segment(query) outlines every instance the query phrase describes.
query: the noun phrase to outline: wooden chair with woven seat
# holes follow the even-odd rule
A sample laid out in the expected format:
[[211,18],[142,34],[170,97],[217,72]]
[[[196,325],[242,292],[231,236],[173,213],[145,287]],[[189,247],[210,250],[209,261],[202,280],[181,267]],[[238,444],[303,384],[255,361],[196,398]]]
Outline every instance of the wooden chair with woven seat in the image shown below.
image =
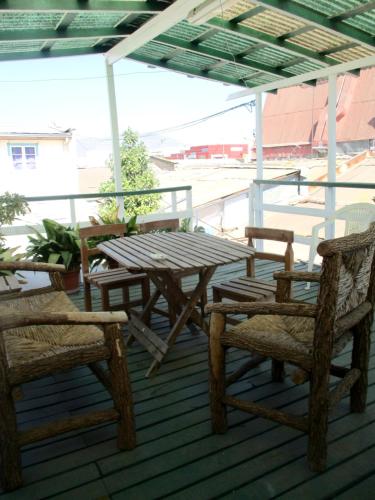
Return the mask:
[[[145,274],[132,274],[122,267],[95,272],[90,272],[90,268],[89,257],[102,254],[98,248],[88,246],[88,239],[97,237],[110,236],[117,237],[124,236],[126,229],[126,224],[107,224],[103,225],[95,225],[79,229],[79,233],[81,242],[81,252],[82,268],[84,284],[85,306],[86,311],[92,311],[91,286],[99,288],[101,296],[102,308],[104,311],[115,310],[124,310],[129,314],[130,308],[140,305],[145,305],[149,299],[150,295],[150,291],[149,280]],[[110,303],[110,291],[117,289],[122,290],[122,303],[118,303],[114,305]],[[133,299],[130,298],[130,287],[141,286],[141,298]]]
[[[284,303],[223,303],[208,305],[207,309],[212,312],[210,330],[210,388],[213,431],[221,434],[227,430],[226,406],[230,406],[291,426],[308,434],[308,459],[311,470],[322,471],[326,467],[328,413],[346,393],[350,392],[350,408],[352,412],[364,412],[366,405],[370,340],[370,329],[373,319],[375,296],[375,223],[367,231],[320,243],[317,251],[323,258],[322,273],[279,272],[275,274],[278,286],[278,297]],[[256,358],[252,360],[252,367],[269,357],[281,363],[287,362],[298,367],[299,371],[306,375],[302,379],[309,380],[309,415],[294,415],[226,394],[226,385],[236,380],[247,371],[241,368],[225,381],[225,353],[229,346],[255,353]],[[317,305],[289,302],[291,281],[320,281]],[[353,341],[351,367],[338,366],[331,360],[351,341]],[[225,325],[225,314],[234,313],[252,314],[251,318],[226,331]],[[341,378],[340,383],[330,388],[330,375]]]
[[[59,271],[65,270],[64,266],[29,262],[0,262],[0,269],[27,270],[50,272],[52,286],[20,292],[12,297],[6,296],[0,303],[0,482],[4,490],[14,490],[22,485],[21,447],[59,434],[108,422],[117,422],[117,444],[120,449],[132,449],[136,446],[132,397],[127,368],[126,353],[119,325],[126,322],[127,318],[125,312],[79,312],[64,291]],[[18,430],[15,407],[16,390],[21,384],[82,365],[88,365],[109,390],[114,403],[105,409],[96,409],[81,415],[66,417],[25,430]],[[106,362],[109,372],[104,372],[98,362]]]
[[[245,227],[245,234],[249,246],[254,246],[254,239],[268,240],[286,243],[286,249],[284,255],[273,253],[260,252],[256,251],[253,257],[247,259],[247,275],[222,283],[212,286],[213,296],[213,302],[220,302],[224,299],[249,302],[270,300],[274,298],[276,291],[276,283],[260,279],[255,276],[255,259],[263,259],[283,263],[285,271],[292,271],[293,267],[294,259],[292,244],[294,240],[294,235],[293,231],[278,229],[267,228]],[[227,322],[234,324],[238,323],[237,319],[228,317]]]

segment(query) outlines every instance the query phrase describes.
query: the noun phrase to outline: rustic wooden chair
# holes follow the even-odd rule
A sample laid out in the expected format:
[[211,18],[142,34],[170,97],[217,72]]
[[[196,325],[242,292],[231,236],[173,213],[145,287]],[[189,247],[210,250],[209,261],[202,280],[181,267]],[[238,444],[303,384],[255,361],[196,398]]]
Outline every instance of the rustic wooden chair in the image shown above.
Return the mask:
[[[118,431],[117,444],[120,449],[131,449],[135,447],[135,436],[132,397],[127,368],[126,353],[118,323],[126,322],[126,313],[120,312],[81,313],[73,304],[63,290],[63,286],[59,271],[65,270],[64,266],[27,262],[0,262],[0,269],[14,269],[50,272],[51,286],[22,292],[11,297],[7,296],[0,302],[0,482],[5,490],[17,489],[22,483],[21,448],[32,443],[63,433],[111,421],[116,421]],[[64,418],[22,431],[18,430],[14,401],[19,385],[64,370],[87,364],[110,391],[113,401],[113,407],[92,411],[83,415]],[[109,369],[109,373],[103,371],[98,363],[105,360]]]
[[[294,240],[294,235],[293,231],[277,229],[267,228],[245,227],[245,235],[248,240],[248,245],[254,247],[254,239],[270,240],[286,243],[286,249],[284,255],[262,252],[255,252],[254,256],[247,260],[247,275],[227,282],[212,286],[213,294],[213,302],[220,302],[224,299],[227,299],[241,302],[264,301],[273,299],[276,292],[276,283],[260,279],[255,276],[255,259],[264,259],[284,263],[285,272],[293,269],[294,258],[292,244]],[[238,319],[227,317],[228,323],[237,324]]]
[[[113,310],[124,310],[129,314],[130,308],[139,305],[145,305],[149,299],[150,295],[150,289],[148,277],[144,273],[140,274],[133,274],[121,267],[98,272],[90,272],[89,257],[102,254],[97,247],[92,248],[88,246],[88,239],[91,238],[107,236],[119,237],[124,235],[126,228],[126,224],[110,224],[106,225],[95,225],[80,229],[79,233],[81,242],[81,254],[85,301],[85,307],[86,311],[92,311],[91,285],[100,289],[102,308],[104,311]],[[122,294],[123,302],[114,305],[110,303],[110,291],[116,289],[122,289]],[[130,299],[130,287],[141,286],[141,299]]]
[[[278,286],[278,299],[284,303],[256,303],[214,304],[206,307],[212,312],[210,330],[210,386],[213,432],[222,433],[227,429],[226,405],[291,426],[308,434],[308,459],[311,470],[322,471],[326,466],[328,413],[349,390],[351,412],[364,412],[366,405],[370,336],[375,296],[375,223],[365,232],[322,242],[318,247],[318,252],[323,258],[321,275],[314,273],[280,272],[275,274]],[[292,415],[282,411],[268,408],[257,403],[241,400],[226,394],[226,385],[236,380],[246,371],[242,367],[225,381],[225,352],[228,347],[234,347],[255,353],[255,357],[246,364],[248,369],[258,364],[266,357],[270,357],[280,364],[287,362],[297,366],[310,382],[308,416]],[[303,281],[321,281],[317,305],[289,302],[292,280]],[[351,369],[333,364],[332,359],[351,339],[353,343]],[[256,315],[225,332],[225,315],[232,312]],[[340,383],[330,390],[329,385],[329,375],[341,378]]]

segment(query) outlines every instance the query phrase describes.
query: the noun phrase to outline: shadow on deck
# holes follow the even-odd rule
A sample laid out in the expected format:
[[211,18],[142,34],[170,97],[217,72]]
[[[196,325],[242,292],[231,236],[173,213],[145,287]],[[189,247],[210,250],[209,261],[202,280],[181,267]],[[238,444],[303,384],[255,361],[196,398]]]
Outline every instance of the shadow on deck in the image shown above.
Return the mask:
[[[114,424],[109,424],[79,432],[73,432],[26,447],[23,451],[24,487],[10,494],[0,494],[0,498],[19,499],[61,498],[65,499],[134,498],[154,499],[159,498],[202,499],[223,497],[244,498],[333,498],[370,498],[375,486],[375,384],[374,355],[370,360],[368,409],[364,415],[349,414],[348,398],[342,400],[330,418],[328,468],[325,473],[318,475],[309,471],[305,457],[307,440],[305,435],[295,430],[234,410],[229,410],[229,431],[224,435],[213,435],[211,431],[208,398],[207,339],[204,334],[193,335],[186,329],[154,379],[145,379],[144,375],[151,361],[151,356],[135,343],[127,354],[135,402],[138,447],[133,451],[121,452],[116,449]],[[17,404],[19,421],[24,427],[65,415],[73,415],[107,404],[108,394],[87,368],[81,368],[27,384],[24,388],[25,398]],[[296,386],[287,378],[285,383],[271,383],[269,363],[265,363],[234,385],[233,394],[248,393],[252,399],[261,400],[266,404],[300,413],[307,410],[307,385]],[[218,282],[243,274],[243,263],[219,268],[213,279]],[[317,290],[316,284],[306,291],[303,282],[295,286],[295,298],[313,301]],[[262,264],[257,273],[269,279],[278,266],[273,264]],[[166,318],[154,317],[153,328],[162,334],[168,330]],[[234,370],[245,357],[237,351],[232,351],[230,365]],[[83,310],[83,295],[78,293],[72,298]],[[349,363],[348,350],[340,355],[340,364]],[[305,269],[300,263],[296,269]],[[99,309],[99,302],[96,298],[95,305]]]

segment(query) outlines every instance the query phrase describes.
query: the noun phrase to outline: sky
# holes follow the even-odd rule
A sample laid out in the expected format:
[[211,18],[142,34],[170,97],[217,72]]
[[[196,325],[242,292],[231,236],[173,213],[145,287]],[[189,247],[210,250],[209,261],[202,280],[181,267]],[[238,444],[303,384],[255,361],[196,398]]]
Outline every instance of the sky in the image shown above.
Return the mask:
[[[104,55],[95,55],[25,61],[1,62],[0,67],[0,131],[52,132],[54,128],[66,129],[73,128],[78,137],[97,137],[110,140],[110,123],[105,71]],[[228,96],[240,89],[235,86],[225,86],[221,83],[195,78],[158,68],[150,68],[146,65],[128,60],[120,60],[114,67],[120,133],[130,126],[142,135],[191,121],[247,101],[252,98],[227,101]],[[187,128],[178,132],[166,132],[156,137],[154,144],[160,143],[160,149],[169,142],[184,147],[201,144],[228,142],[247,142],[252,138],[255,115],[244,107],[218,118],[212,119],[198,126]]]

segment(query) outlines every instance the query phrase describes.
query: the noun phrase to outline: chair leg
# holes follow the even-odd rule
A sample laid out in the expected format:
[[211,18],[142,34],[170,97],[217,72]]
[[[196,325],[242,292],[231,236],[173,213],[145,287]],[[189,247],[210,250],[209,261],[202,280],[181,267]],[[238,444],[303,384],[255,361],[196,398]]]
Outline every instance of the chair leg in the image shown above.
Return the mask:
[[10,390],[5,393],[0,393],[0,456],[1,460],[0,469],[0,483],[5,491],[10,491],[14,490],[22,485],[22,469],[20,448],[18,444],[16,415],[14,405]]
[[223,301],[222,300],[221,294],[218,290],[213,288],[213,301],[214,303],[219,302]]
[[[144,309],[146,305],[150,298],[150,282],[148,278],[142,280],[141,286],[142,290],[142,300]],[[151,311],[144,317],[144,321],[146,325],[150,326],[151,320]]]
[[92,303],[91,290],[91,286],[84,278],[84,292],[85,310],[88,312],[92,311]]
[[210,324],[210,336],[209,340],[210,344],[209,358],[210,368],[210,402],[211,410],[212,428],[214,433],[225,433],[227,429],[227,415],[226,406],[222,401],[225,394],[225,351],[220,341],[220,337],[225,327],[225,316],[219,313],[212,313]]
[[320,472],[324,470],[326,466],[327,450],[328,411],[328,386],[329,376],[326,376],[321,366],[320,373],[315,373],[319,370],[314,370],[311,375],[310,386],[309,411],[308,461],[311,470],[315,472]]
[[275,382],[283,382],[285,373],[284,372],[284,363],[285,362],[274,359],[272,359],[272,381]]
[[124,286],[122,289],[122,295],[124,310],[126,310],[129,304],[130,300],[129,286]]
[[102,310],[104,311],[108,311],[110,310],[110,306],[109,291],[106,287],[102,288],[101,289],[101,294]]
[[372,313],[364,318],[354,329],[353,342],[352,361],[351,368],[360,368],[361,374],[356,383],[352,386],[350,394],[350,402],[351,412],[361,413],[365,411],[367,398],[368,376],[368,370],[370,346],[370,330],[372,317]]
[[110,350],[111,354],[108,365],[111,376],[111,381],[112,395],[115,409],[119,412],[118,429],[118,435],[117,440],[119,448],[129,450],[134,448],[136,444],[135,424],[133,406],[133,401],[127,364],[126,355],[126,351],[119,327],[113,324],[104,326],[105,343]]

